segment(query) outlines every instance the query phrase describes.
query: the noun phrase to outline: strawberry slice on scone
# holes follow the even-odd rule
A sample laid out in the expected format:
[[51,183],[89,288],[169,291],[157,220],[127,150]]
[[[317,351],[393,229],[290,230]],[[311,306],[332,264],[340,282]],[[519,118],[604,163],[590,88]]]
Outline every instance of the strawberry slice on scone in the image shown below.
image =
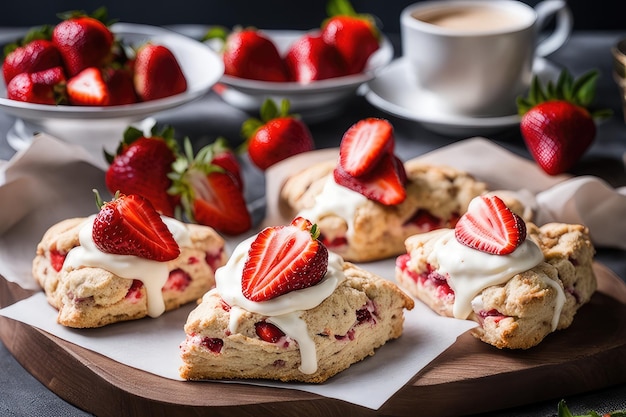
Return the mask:
[[325,276],[328,265],[328,250],[318,239],[319,229],[308,220],[298,216],[290,225],[269,227],[260,232],[251,245],[247,260],[244,266],[242,280],[242,292],[245,297],[253,301],[265,301],[286,293],[314,285]]
[[94,221],[92,236],[95,244],[102,252],[123,255],[132,255],[161,262],[172,260],[178,257],[180,253],[180,249],[171,232],[161,218],[159,214],[148,200],[136,194],[122,195],[117,194],[112,201],[104,203],[100,202],[101,208]]
[[455,227],[455,237],[461,243],[467,246],[478,250],[497,255],[505,255],[513,252],[526,238],[526,225],[523,219],[507,207],[499,197],[493,196],[482,196],[471,201],[467,213],[460,218]]

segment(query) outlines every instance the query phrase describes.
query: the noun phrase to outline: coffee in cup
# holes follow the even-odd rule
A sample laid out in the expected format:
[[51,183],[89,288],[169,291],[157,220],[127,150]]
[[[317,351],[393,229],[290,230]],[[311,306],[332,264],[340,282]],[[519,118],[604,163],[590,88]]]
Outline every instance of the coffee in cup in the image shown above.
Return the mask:
[[[404,9],[401,14],[402,49],[410,79],[439,111],[474,117],[493,117],[514,114],[516,97],[525,93],[531,83],[533,63],[536,57],[546,56],[561,47],[569,37],[573,25],[571,12],[563,0],[545,0],[534,8],[516,0],[442,0],[416,3]],[[555,30],[548,36],[539,42],[539,32],[551,17],[556,17]]]

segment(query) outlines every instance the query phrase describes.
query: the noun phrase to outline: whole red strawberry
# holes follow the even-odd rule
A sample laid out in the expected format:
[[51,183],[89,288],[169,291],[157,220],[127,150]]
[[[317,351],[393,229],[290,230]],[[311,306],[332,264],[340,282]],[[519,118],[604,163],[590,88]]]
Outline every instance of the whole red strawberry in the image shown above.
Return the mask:
[[136,92],[140,99],[144,101],[162,98],[185,92],[187,88],[187,80],[177,59],[171,50],[165,46],[151,43],[147,43],[139,47],[136,53],[134,64],[134,84]]
[[169,192],[180,198],[180,202],[187,220],[212,227],[216,230],[231,235],[236,235],[248,231],[252,225],[252,220],[246,204],[245,198],[239,184],[233,175],[225,169],[213,163],[213,152],[207,147],[200,150],[194,155],[190,141],[185,141],[185,155],[179,157],[174,165],[173,182]]
[[273,100],[269,99],[262,104],[260,111],[261,119],[251,118],[244,122],[242,126],[242,135],[247,139],[242,148],[246,149],[252,162],[261,170],[265,170],[276,163],[296,154],[313,150],[315,146],[311,132],[305,123],[297,117],[289,114],[289,100],[282,100],[280,111]]
[[53,67],[37,72],[29,73],[25,72],[17,75],[11,79],[7,86],[7,98],[14,100],[38,104],[58,104],[64,102],[65,98],[65,77],[62,67]]
[[325,42],[335,47],[342,56],[346,64],[348,74],[354,74],[359,73],[364,70],[370,56],[380,47],[379,42],[380,34],[372,17],[368,15],[358,15],[348,0],[330,0],[327,6],[329,17],[322,25],[322,37]]
[[172,234],[149,201],[138,195],[124,195],[117,193],[112,201],[103,203],[97,198],[100,209],[94,220],[92,234],[94,243],[102,252],[121,255],[131,255],[161,262],[165,262],[174,259],[180,255],[180,249]]
[[283,82],[288,81],[285,65],[276,46],[271,39],[257,29],[252,28],[236,29],[228,34],[223,32],[210,31],[205,39],[216,37],[226,38],[223,51],[224,73],[231,76],[248,79],[275,82]]
[[81,12],[70,12],[62,15],[64,20],[55,26],[52,35],[52,41],[60,52],[64,62],[68,77],[72,77],[88,67],[102,67],[112,59],[112,48],[114,41],[114,37],[107,25],[100,20],[106,17],[105,9],[101,8],[96,11],[93,16],[88,16]]
[[518,111],[522,117],[520,125],[521,133],[529,151],[539,166],[548,174],[555,175],[566,172],[574,166],[594,141],[596,133],[596,125],[594,119],[608,116],[608,112],[604,110],[592,113],[588,109],[594,97],[596,80],[598,76],[598,71],[592,71],[582,76],[578,80],[574,80],[567,70],[563,70],[555,86],[550,82],[544,90],[536,76],[533,80],[528,98],[518,98]]
[[288,225],[268,227],[261,231],[251,244],[242,274],[242,294],[250,300],[258,302],[269,300],[289,292],[313,286],[323,279],[327,271],[328,265],[328,250],[318,239],[320,230],[308,220],[298,216]]
[[5,47],[5,57],[2,68],[6,86],[12,78],[21,73],[31,73],[41,71],[50,68],[63,66],[63,62],[60,53],[54,44],[49,39],[37,39],[29,40],[31,36],[37,36],[33,33],[42,33],[39,36],[47,36],[42,32],[28,32],[31,34],[24,38],[22,46],[15,44]]
[[136,103],[139,100],[135,91],[132,72],[128,67],[108,67],[103,70],[103,78],[109,92],[109,101],[108,105],[120,105]]
[[162,214],[173,217],[177,200],[174,196],[167,194],[172,182],[168,176],[172,171],[172,165],[176,158],[177,149],[173,129],[168,127],[159,132],[154,128],[151,137],[146,137],[142,132],[135,128],[131,127],[126,130],[115,155],[105,155],[110,165],[105,175],[106,186],[111,193],[120,192],[124,194],[138,194],[149,200],[156,210]]
[[349,74],[344,59],[335,46],[325,42],[320,34],[307,33],[298,38],[289,48],[284,58],[286,64],[290,79],[304,84],[314,81],[339,77],[344,76]]

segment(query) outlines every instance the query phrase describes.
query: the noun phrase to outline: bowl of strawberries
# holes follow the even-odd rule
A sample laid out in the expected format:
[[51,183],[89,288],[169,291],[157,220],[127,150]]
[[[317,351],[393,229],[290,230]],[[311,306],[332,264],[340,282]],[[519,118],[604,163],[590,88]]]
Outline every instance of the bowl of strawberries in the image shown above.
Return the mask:
[[215,90],[225,102],[239,109],[249,112],[256,112],[268,97],[276,101],[289,100],[292,110],[308,122],[315,122],[336,116],[350,98],[354,96],[360,86],[376,76],[376,72],[392,61],[394,53],[392,44],[378,29],[373,17],[357,13],[350,8],[347,13],[344,7],[339,14],[332,15],[318,28],[308,31],[280,30],[267,30],[238,27],[224,34],[219,27],[210,29],[203,40],[214,43],[216,38],[222,41],[218,49],[225,64],[225,72]]
[[45,132],[63,140],[82,145],[102,159],[103,148],[113,151],[128,124],[139,123],[162,111],[185,104],[206,94],[222,75],[224,66],[220,57],[213,50],[202,43],[162,28],[134,23],[115,23],[109,26],[92,15],[75,14],[66,18],[51,28],[35,28],[10,49],[6,49],[0,86],[0,109],[18,120],[8,135],[9,143],[17,149],[28,145],[34,132]]

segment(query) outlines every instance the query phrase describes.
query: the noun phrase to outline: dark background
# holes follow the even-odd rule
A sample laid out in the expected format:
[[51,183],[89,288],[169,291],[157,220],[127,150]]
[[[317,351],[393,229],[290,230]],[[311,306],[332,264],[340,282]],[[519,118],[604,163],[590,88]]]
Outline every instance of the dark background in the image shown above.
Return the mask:
[[[326,16],[325,9],[326,1],[322,0],[154,0],[103,0],[99,1],[55,0],[3,0],[2,11],[0,15],[0,26],[18,27],[29,26],[36,26],[46,23],[54,24],[58,22],[56,14],[62,11],[79,9],[90,12],[101,6],[106,6],[110,17],[125,22],[159,25],[185,24],[222,25],[230,28],[236,25],[253,26],[268,29],[308,29],[318,26]],[[623,0],[570,0],[569,3],[574,15],[575,30],[626,30],[626,16]],[[376,15],[383,24],[383,30],[389,33],[399,33],[399,16],[402,9],[417,0],[350,0],[356,10]],[[527,4],[535,5],[538,0],[525,0]]]

